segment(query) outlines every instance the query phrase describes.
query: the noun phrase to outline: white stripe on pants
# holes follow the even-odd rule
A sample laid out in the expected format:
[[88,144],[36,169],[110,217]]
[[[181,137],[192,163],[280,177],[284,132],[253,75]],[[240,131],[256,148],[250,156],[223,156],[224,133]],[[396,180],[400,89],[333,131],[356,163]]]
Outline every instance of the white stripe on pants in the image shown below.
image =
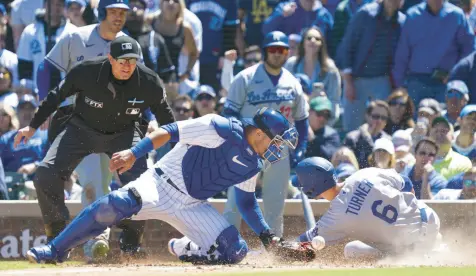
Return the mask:
[[157,175],[154,168],[149,169],[136,180],[131,182],[121,189],[125,189],[133,187],[136,188],[142,199],[142,208],[137,215],[134,216],[130,219],[137,220],[144,220],[153,219],[165,221],[174,227],[203,249],[208,250],[214,243],[222,231],[230,226],[223,216],[212,206],[208,202],[199,200],[192,197],[177,190]]

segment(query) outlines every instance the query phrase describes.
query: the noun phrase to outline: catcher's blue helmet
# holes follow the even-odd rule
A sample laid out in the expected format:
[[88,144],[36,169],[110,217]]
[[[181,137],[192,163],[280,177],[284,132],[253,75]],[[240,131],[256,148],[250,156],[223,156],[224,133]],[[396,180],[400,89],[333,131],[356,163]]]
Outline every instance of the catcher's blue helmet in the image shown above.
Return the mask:
[[107,15],[106,9],[111,8],[120,8],[129,10],[129,0],[100,0],[97,10],[98,10],[98,20],[101,21],[105,20],[105,19]]
[[282,32],[278,31],[274,31],[267,34],[264,39],[262,49],[264,49],[271,46],[280,46],[284,47],[289,48],[289,46],[288,37]]
[[305,159],[298,163],[295,169],[295,172],[297,176],[297,181],[293,181],[293,186],[301,187],[303,191],[309,198],[313,199],[329,189],[335,186],[337,182],[335,174],[335,170],[332,164],[327,160],[323,158],[319,157],[311,157]]
[[298,141],[298,135],[297,131],[281,113],[270,108],[263,107],[258,110],[253,118],[243,118],[242,120],[245,125],[251,125],[262,130],[271,140],[267,150],[263,155],[263,157],[268,163],[264,165],[269,165],[283,159],[289,155],[289,151],[285,150],[285,147],[295,149]]

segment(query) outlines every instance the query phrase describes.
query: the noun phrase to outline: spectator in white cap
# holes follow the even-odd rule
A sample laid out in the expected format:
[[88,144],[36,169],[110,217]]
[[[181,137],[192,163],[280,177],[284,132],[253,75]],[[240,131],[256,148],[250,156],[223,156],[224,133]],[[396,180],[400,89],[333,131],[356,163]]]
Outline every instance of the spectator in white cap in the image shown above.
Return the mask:
[[372,154],[369,157],[369,163],[371,167],[375,167],[385,169],[395,168],[396,163],[395,156],[395,149],[392,141],[386,138],[381,138],[376,140],[374,145]]
[[216,103],[216,93],[214,89],[210,86],[208,85],[201,85],[198,89],[194,100],[196,112],[194,112],[195,114],[195,118],[204,116],[205,115],[215,113]]
[[66,4],[65,6],[66,12],[66,16],[69,22],[77,27],[81,27],[87,25],[83,17],[84,12],[86,7],[86,3],[85,0],[66,0]]
[[476,129],[476,105],[466,105],[462,110],[459,117],[460,123],[460,130],[455,132],[455,138],[453,142],[453,149],[460,154],[465,156],[472,160],[476,159],[476,139],[475,135]]
[[447,109],[442,112],[442,116],[444,116],[457,130],[456,124],[460,114],[464,106],[468,103],[469,99],[469,94],[468,96],[469,91],[466,85],[463,81],[457,80],[453,80],[455,81],[451,81],[447,84],[446,95],[446,107]]
[[406,166],[415,164],[415,157],[411,154],[412,142],[412,138],[410,132],[407,130],[397,130],[392,137],[392,141],[394,145],[395,149],[396,167],[397,172],[401,172]]
[[427,118],[430,123],[435,119],[433,118],[439,117],[441,114],[441,109],[440,104],[434,99],[430,98],[426,98],[422,100],[421,100],[419,104],[418,110],[418,114],[417,118]]

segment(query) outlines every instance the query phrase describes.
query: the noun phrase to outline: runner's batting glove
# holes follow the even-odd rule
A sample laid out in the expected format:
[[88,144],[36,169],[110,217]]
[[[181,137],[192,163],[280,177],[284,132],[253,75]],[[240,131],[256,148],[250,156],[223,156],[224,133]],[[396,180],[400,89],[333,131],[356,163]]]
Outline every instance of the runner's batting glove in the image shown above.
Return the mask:
[[278,245],[278,244],[283,240],[275,235],[276,234],[271,233],[269,229],[262,232],[259,237],[267,251]]

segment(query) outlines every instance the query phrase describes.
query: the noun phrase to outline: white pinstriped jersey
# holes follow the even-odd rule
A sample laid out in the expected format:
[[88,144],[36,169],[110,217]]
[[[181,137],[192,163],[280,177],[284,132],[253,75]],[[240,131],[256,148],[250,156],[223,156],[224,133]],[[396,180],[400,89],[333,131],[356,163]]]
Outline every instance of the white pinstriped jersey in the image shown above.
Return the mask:
[[266,106],[279,111],[291,122],[303,120],[309,116],[309,106],[305,98],[299,81],[286,69],[282,67],[282,74],[276,86],[274,86],[264,67],[264,65],[260,63],[242,71],[234,78],[229,89],[226,102],[224,106],[238,113],[243,117],[252,117],[259,108]]
[[[187,152],[191,146],[198,146],[208,148],[217,148],[222,145],[225,141],[217,132],[215,128],[212,124],[212,119],[218,115],[211,114],[192,120],[178,121],[179,134],[180,140],[175,147],[155,164],[155,167],[160,167],[168,176],[172,181],[182,192],[187,193],[187,188],[184,180],[182,164],[188,161],[184,159]],[[240,189],[247,192],[254,192],[255,190],[257,173],[256,175],[243,182],[235,184],[235,186]],[[237,163],[240,160],[238,156]]]
[[[403,179],[394,169],[365,168],[357,172],[346,180],[344,186],[336,198],[332,201],[329,209],[317,223],[315,228],[307,233],[309,239],[317,235],[322,236],[328,244],[347,238],[378,244],[384,244],[394,246],[410,245],[419,238],[419,234],[422,224],[421,208],[425,208],[427,214],[434,213],[430,208],[423,203],[418,201],[413,193],[400,191],[406,186]],[[433,226],[439,230],[439,222],[437,218]]]

